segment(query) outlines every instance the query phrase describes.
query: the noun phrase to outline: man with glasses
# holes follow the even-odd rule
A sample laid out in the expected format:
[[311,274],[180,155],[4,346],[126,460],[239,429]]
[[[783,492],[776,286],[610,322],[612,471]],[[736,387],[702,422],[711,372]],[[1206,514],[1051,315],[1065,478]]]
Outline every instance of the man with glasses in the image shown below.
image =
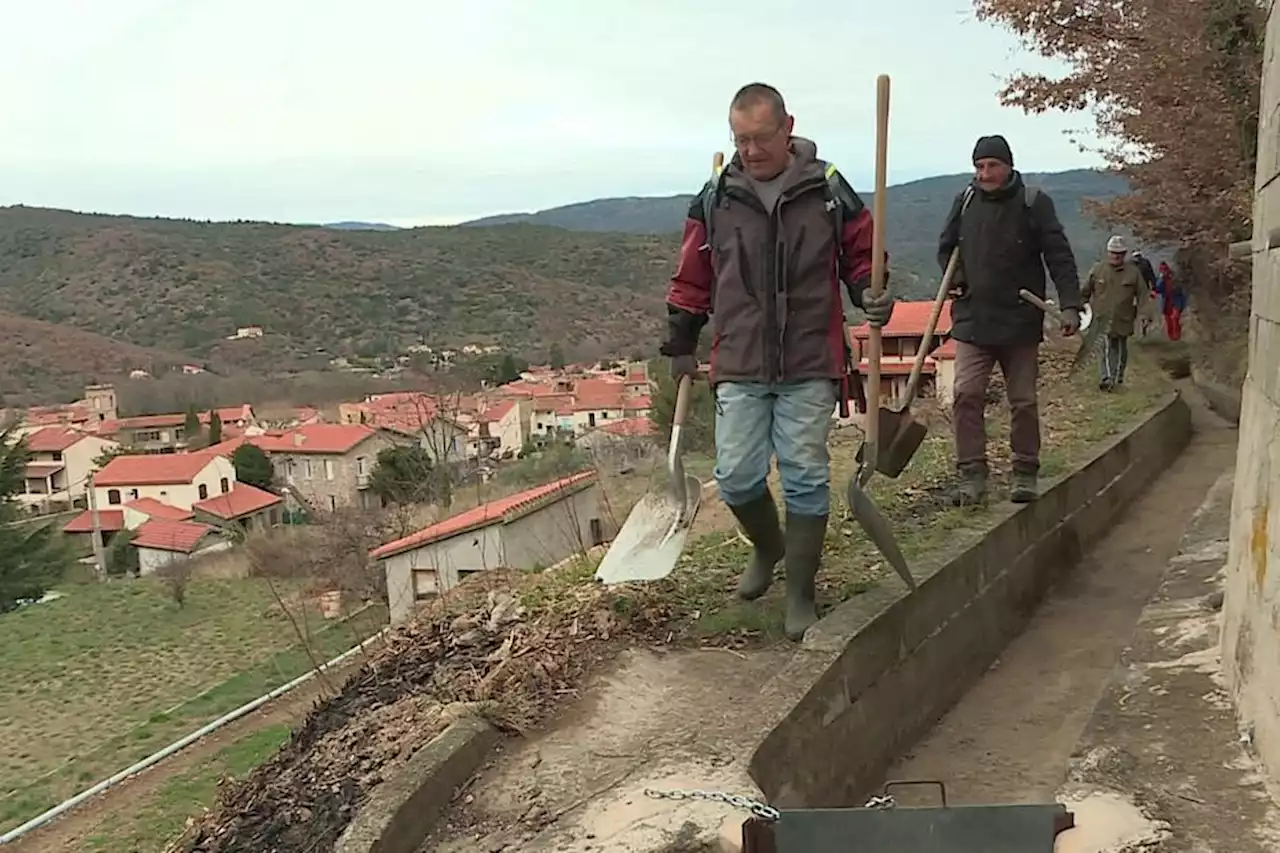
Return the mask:
[[[883,325],[891,318],[893,300],[886,290],[876,297],[867,291],[872,265],[872,217],[857,195],[832,166],[818,159],[815,143],[792,135],[794,122],[776,88],[758,83],[742,87],[730,103],[729,122],[737,154],[690,205],[677,269],[667,294],[669,332],[660,352],[671,358],[672,377],[695,376],[698,335],[709,319],[712,325],[711,374],[716,403],[716,480],[721,496],[753,543],[753,555],[739,581],[738,595],[748,601],[762,596],[771,584],[776,564],[786,558],[786,636],[797,641],[817,619],[815,589],[829,513],[829,456],[826,442],[836,403],[849,391],[851,366],[841,294],[842,286],[872,324]],[[784,533],[766,480],[775,454],[787,513]]]

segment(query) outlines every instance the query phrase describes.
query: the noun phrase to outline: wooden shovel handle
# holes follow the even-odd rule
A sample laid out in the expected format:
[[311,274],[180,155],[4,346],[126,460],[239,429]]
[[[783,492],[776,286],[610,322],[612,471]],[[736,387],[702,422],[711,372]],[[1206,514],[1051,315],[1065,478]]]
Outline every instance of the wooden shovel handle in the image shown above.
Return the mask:
[[684,426],[690,407],[692,394],[692,378],[686,375],[681,377],[678,384],[676,400],[672,420],[672,428]]
[[929,352],[939,318],[951,288],[951,283],[959,263],[959,249],[957,246],[951,253],[932,307],[931,314],[914,360],[912,370],[906,387],[903,392],[901,408],[905,408],[914,399],[922,373],[924,362]]
[[[872,271],[868,289],[874,295],[882,294],[885,284],[885,249],[888,128],[890,100],[890,77],[881,74],[877,79],[875,180],[873,208]],[[869,328],[868,343],[868,375],[867,414],[864,425],[865,442],[874,448],[878,441],[878,411],[881,400],[881,363],[882,351],[881,330],[872,324]]]

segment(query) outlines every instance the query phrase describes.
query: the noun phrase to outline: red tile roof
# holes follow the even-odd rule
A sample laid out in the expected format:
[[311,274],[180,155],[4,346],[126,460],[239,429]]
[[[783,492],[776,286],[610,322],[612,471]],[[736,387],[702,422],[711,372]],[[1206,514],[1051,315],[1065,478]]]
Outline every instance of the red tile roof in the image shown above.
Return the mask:
[[[919,337],[923,335],[933,306],[933,301],[903,301],[895,304],[893,315],[889,324],[882,328],[882,337]],[[935,331],[935,337],[949,334],[952,326],[950,301],[944,303]],[[869,335],[869,326],[866,322],[849,328],[851,338],[865,340]]]
[[389,557],[470,531],[500,523],[508,523],[534,510],[561,500],[596,482],[595,471],[585,471],[560,480],[544,484],[528,490],[486,503],[436,523],[407,536],[382,545],[370,552],[370,557],[376,559]]
[[138,511],[154,518],[182,521],[193,518],[192,512],[162,502],[156,499],[148,497],[143,497],[127,502],[124,506]]
[[243,444],[249,442],[249,437],[242,435],[227,438],[227,439],[217,444],[209,446],[200,451],[207,454],[220,455],[230,458],[236,449]]
[[101,487],[153,485],[188,484],[214,459],[214,454],[201,452],[185,454],[157,454],[125,455],[114,457],[94,476],[94,485]]
[[87,436],[85,432],[58,426],[48,426],[26,435],[27,448],[33,452],[60,452],[69,448]]
[[[121,531],[124,527],[124,510],[115,510],[99,510],[99,526],[101,530],[110,532]],[[64,533],[91,533],[93,529],[92,516],[92,510],[85,510],[65,525],[62,529]]]
[[602,424],[599,429],[610,434],[623,437],[639,437],[653,435],[654,429],[652,421],[646,417],[637,417],[618,420],[608,421]]
[[190,554],[194,551],[201,540],[214,529],[209,525],[188,521],[180,521],[152,518],[135,529],[131,544],[136,547]]
[[287,431],[247,437],[247,441],[270,453],[298,453],[341,454],[347,452],[376,433],[376,429],[367,425],[351,424],[325,424],[317,423],[303,425]]
[[276,495],[248,484],[236,482],[228,493],[215,496],[194,504],[193,508],[222,519],[233,520],[259,511],[282,502],[282,498]]
[[513,400],[503,400],[489,406],[482,414],[482,418],[484,422],[491,423],[498,422],[517,405],[517,401]]

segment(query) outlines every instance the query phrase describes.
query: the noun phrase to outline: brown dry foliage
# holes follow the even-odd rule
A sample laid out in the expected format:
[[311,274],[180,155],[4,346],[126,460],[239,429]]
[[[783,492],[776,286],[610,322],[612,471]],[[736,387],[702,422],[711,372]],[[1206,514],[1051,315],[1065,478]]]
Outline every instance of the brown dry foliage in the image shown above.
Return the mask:
[[329,850],[374,787],[442,729],[452,715],[479,712],[504,731],[522,732],[542,721],[556,706],[578,692],[586,674],[635,635],[655,630],[667,616],[660,607],[638,595],[635,607],[620,613],[613,595],[598,585],[565,586],[549,596],[523,599],[510,588],[519,575],[495,571],[469,581],[425,609],[417,621],[393,632],[386,643],[336,694],[322,701],[280,751],[243,780],[223,782],[215,808],[190,823],[183,835],[168,848],[169,853],[229,853],[242,850],[272,850],[282,853]]
[[1141,237],[1160,243],[1219,245],[1248,236],[1251,220],[1259,94],[1266,21],[1266,7],[1255,0],[1209,0],[1205,2],[1173,2],[1169,0],[1081,0],[1045,3],[1034,0],[974,0],[978,18],[1007,26],[1042,56],[1066,62],[1071,72],[1057,79],[1034,73],[1013,76],[1000,95],[1003,102],[1035,114],[1051,109],[1094,110],[1106,160],[1131,183],[1133,193],[1098,206],[1100,214],[1129,226]]
[[1202,366],[1221,379],[1236,383],[1243,378],[1245,352],[1238,344],[1248,336],[1247,266],[1227,261],[1226,245],[1251,236],[1261,76],[1269,2],[1254,0],[1059,0],[974,0],[978,18],[1008,27],[1040,55],[1067,63],[1070,72],[1059,79],[1037,74],[1016,74],[1001,92],[1002,102],[1031,112],[1093,110],[1107,163],[1129,182],[1133,193],[1091,206],[1101,219],[1128,227],[1142,239],[1179,248],[1176,259],[1195,316],[1187,329]]

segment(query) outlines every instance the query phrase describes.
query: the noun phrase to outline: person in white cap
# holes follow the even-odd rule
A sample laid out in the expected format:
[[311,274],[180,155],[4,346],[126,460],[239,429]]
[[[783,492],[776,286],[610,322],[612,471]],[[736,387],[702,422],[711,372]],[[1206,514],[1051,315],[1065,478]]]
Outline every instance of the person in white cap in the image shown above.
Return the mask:
[[1082,297],[1094,306],[1095,322],[1104,322],[1105,342],[1100,365],[1099,388],[1104,391],[1112,391],[1123,384],[1128,358],[1128,339],[1134,334],[1140,306],[1147,297],[1147,289],[1138,266],[1128,258],[1128,246],[1123,236],[1115,235],[1110,238],[1106,246],[1107,257],[1094,264],[1082,289]]

